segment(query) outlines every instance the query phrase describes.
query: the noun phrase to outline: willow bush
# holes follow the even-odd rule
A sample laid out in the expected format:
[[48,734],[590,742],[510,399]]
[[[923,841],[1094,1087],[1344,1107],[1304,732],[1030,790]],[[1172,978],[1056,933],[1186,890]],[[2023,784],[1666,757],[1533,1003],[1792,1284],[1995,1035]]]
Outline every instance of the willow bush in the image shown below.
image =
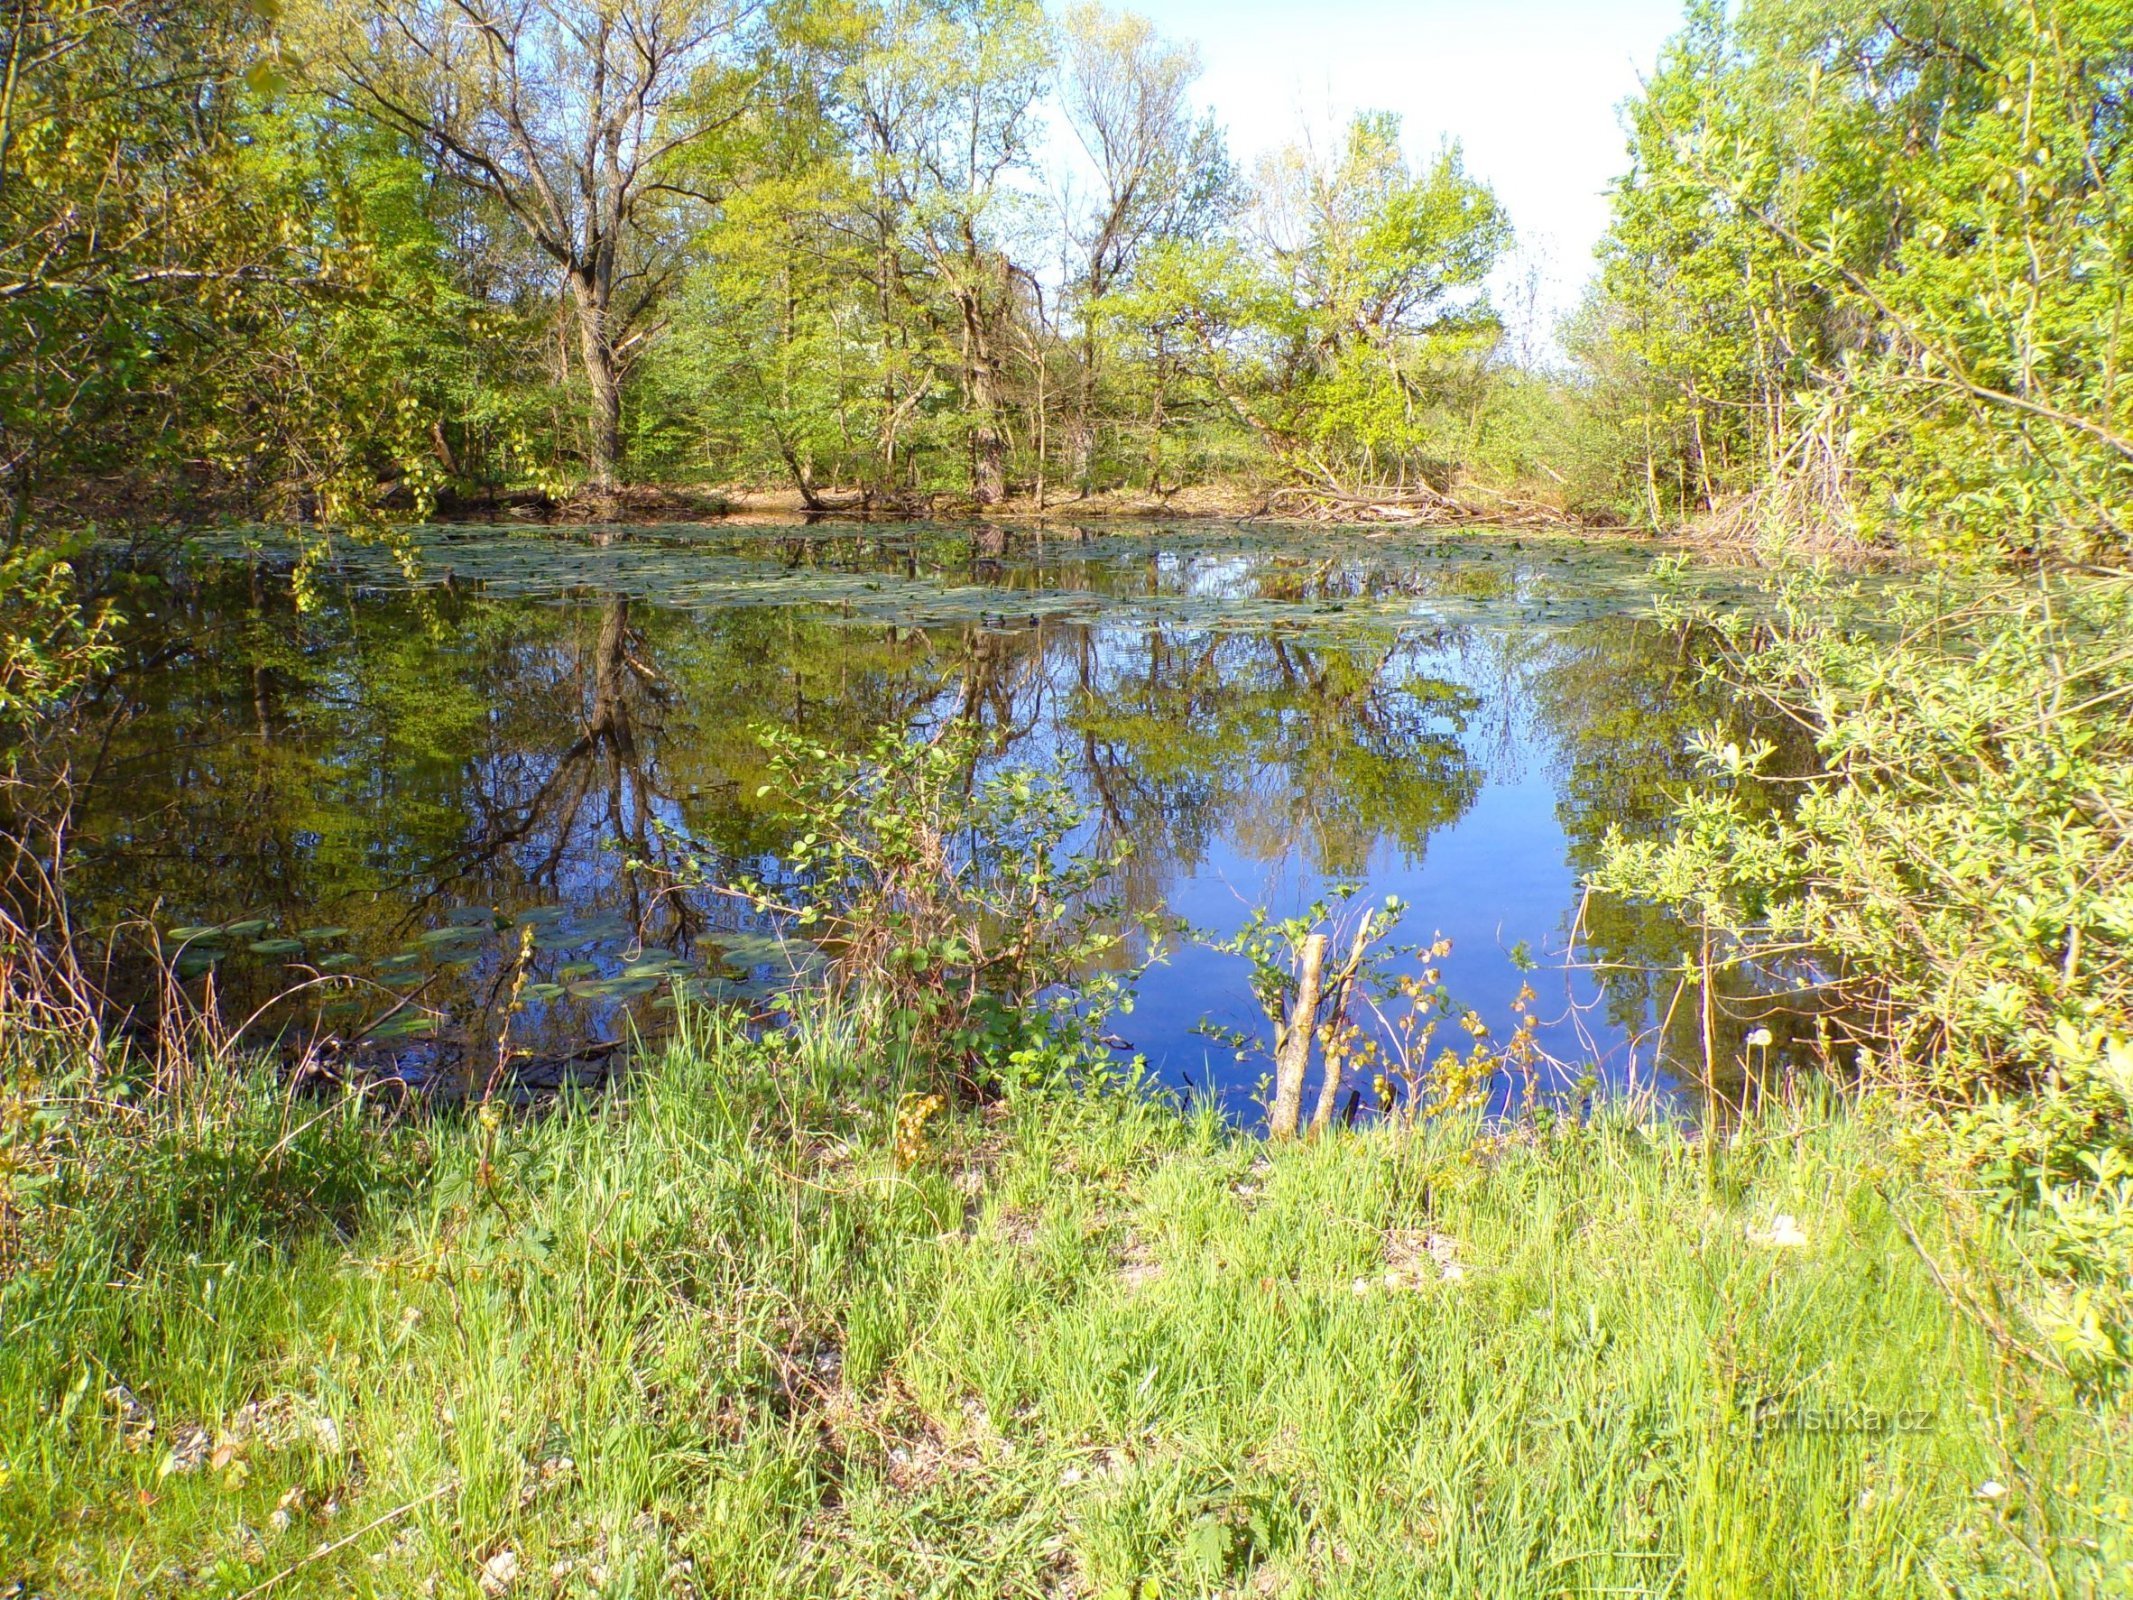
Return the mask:
[[1876,592],[1800,576],[1783,587],[1773,624],[1709,617],[1731,644],[1710,669],[1811,729],[1821,766],[1777,809],[1749,779],[1773,753],[1710,734],[1702,745],[1706,780],[1682,797],[1673,833],[1662,840],[1612,839],[1598,887],[1680,907],[1712,931],[1730,960],[1815,974],[1854,1026],[1859,1070],[1919,1094],[1953,1142],[2059,1274],[2039,1318],[2075,1361],[2116,1363],[2133,1353],[2133,840],[2133,729],[2124,712],[2133,691],[2133,583],[2041,580]]

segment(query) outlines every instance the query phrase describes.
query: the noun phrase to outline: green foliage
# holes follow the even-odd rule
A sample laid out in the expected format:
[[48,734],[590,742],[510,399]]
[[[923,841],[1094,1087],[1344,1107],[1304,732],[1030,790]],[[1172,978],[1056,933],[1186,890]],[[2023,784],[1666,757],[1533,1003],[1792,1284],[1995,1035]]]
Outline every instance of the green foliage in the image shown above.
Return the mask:
[[1634,168],[1618,189],[1592,343],[1603,348],[1631,470],[1618,491],[1661,522],[1774,483],[1787,539],[1811,538],[1810,517],[1843,533],[1958,557],[2045,554],[2078,559],[2124,549],[2133,454],[2125,429],[2130,142],[2124,92],[2133,16],[2121,0],[1772,4],[1698,5],[1631,110]]
[[2133,810],[2133,738],[2123,712],[2133,660],[2123,648],[2133,595],[2124,581],[1847,593],[1825,578],[1790,581],[1769,630],[1714,617],[1735,643],[1714,670],[1812,730],[1820,765],[1778,809],[1750,781],[1772,750],[1717,732],[1702,741],[1703,779],[1684,794],[1670,837],[1615,840],[1593,882],[1605,890],[1680,907],[1724,942],[1724,960],[1813,981],[1860,1040],[1859,1068],[1944,1099],[1954,1141],[2044,1238],[2049,1257],[2072,1276],[2065,1303],[2038,1316],[2088,1361],[2133,1355],[2133,1256],[2124,1251],[2133,1156],[2133,1080],[2125,1072],[2133,1022],[2133,857],[2123,821]]
[[908,1060],[956,1069],[977,1083],[1011,1066],[1048,1059],[1096,1029],[1107,1009],[1127,1003],[1116,980],[1102,975],[1125,959],[1125,918],[1113,882],[1131,846],[1076,847],[1087,817],[1063,779],[1024,768],[981,772],[984,735],[960,720],[923,739],[900,727],[882,731],[857,756],[839,753],[790,729],[764,728],[759,736],[770,757],[762,794],[773,796],[797,831],[774,884],[744,880],[731,890],[825,948],[838,989],[878,995],[889,1035]]
[[[318,0],[287,17],[234,0],[128,0],[114,7],[26,9],[0,119],[0,350],[19,379],[0,400],[0,484],[11,504],[96,477],[131,520],[172,506],[356,525],[529,491],[564,499],[586,473],[604,493],[625,454],[640,477],[788,484],[811,506],[964,490],[986,504],[1025,484],[1173,491],[1182,479],[1359,484],[1383,478],[1426,499],[1485,454],[1502,370],[1482,284],[1510,241],[1504,213],[1451,147],[1413,168],[1390,115],[1360,115],[1330,155],[1292,147],[1241,183],[1216,128],[1189,103],[1196,56],[1138,19],[1082,6],[1066,19],[1063,68],[1051,19],[1032,0],[908,0],[753,9],[705,3],[658,26],[639,102],[616,85],[638,66],[608,22],[575,32],[579,0],[534,6],[489,40],[516,68],[457,49],[456,13],[416,0]],[[1060,77],[1068,125],[1101,180],[1049,221],[1035,192],[1067,174],[1038,114]],[[497,109],[514,74],[538,84],[515,127]],[[615,170],[579,157],[604,140]],[[1532,466],[1532,444],[1492,457]]]
[[535,444],[524,357],[500,358],[502,340],[523,350],[531,329],[471,274],[450,239],[477,220],[436,185],[404,139],[294,98],[267,11],[222,0],[127,0],[110,6],[21,6],[9,24],[0,93],[0,415],[2,717],[17,722],[103,660],[113,614],[102,595],[72,596],[73,565],[87,530],[120,537],[218,511],[376,529],[383,514],[428,511],[447,490],[518,477],[550,450]]
[[72,567],[56,550],[31,548],[0,554],[0,737],[18,730],[52,708],[115,658],[114,620],[108,609],[84,609]]
[[1331,487],[1437,476],[1463,456],[1458,430],[1499,331],[1479,290],[1511,239],[1508,222],[1489,189],[1466,174],[1458,149],[1448,145],[1421,174],[1411,169],[1400,147],[1398,120],[1387,113],[1358,115],[1331,159],[1294,145],[1265,162],[1248,206],[1249,229],[1244,238],[1174,244],[1151,254],[1147,283],[1123,303],[1138,322],[1178,328],[1196,374],[1252,429],[1280,467]]

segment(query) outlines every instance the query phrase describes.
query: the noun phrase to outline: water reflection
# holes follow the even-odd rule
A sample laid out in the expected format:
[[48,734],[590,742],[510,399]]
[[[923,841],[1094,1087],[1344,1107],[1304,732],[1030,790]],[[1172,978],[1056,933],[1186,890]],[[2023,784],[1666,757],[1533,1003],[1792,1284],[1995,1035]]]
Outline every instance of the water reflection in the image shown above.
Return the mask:
[[[339,926],[331,955],[395,993],[421,982],[449,1015],[443,1044],[482,1037],[520,918],[536,928],[537,1028],[557,1052],[622,1025],[657,1026],[667,978],[690,971],[744,979],[751,957],[729,909],[664,889],[677,836],[711,850],[736,870],[762,865],[783,843],[752,728],[768,720],[849,749],[883,727],[960,715],[977,720],[1007,759],[1060,763],[1102,834],[1133,840],[1128,900],[1228,932],[1256,901],[1293,911],[1338,879],[1411,901],[1410,936],[1454,939],[1446,976],[1459,999],[1506,1023],[1521,949],[1542,963],[1543,1044],[1619,1080],[1704,1049],[1659,971],[1689,948],[1682,928],[1637,907],[1583,905],[1576,954],[1623,970],[1562,966],[1582,906],[1577,884],[1609,827],[1652,828],[1686,769],[1686,734],[1728,713],[1701,685],[1693,641],[1639,617],[1641,556],[1521,542],[1239,541],[1233,532],[793,529],[556,540],[482,531],[433,539],[418,591],[377,551],[351,551],[305,615],[268,562],[196,562],[136,637],[124,715],[104,739],[84,810],[73,889],[92,920],[157,907],[164,925],[268,917],[284,930]],[[1171,1080],[1243,1095],[1255,1070],[1222,1057],[1196,1025],[1257,1021],[1237,962],[1189,947],[1152,973],[1122,1031]],[[213,980],[247,999],[281,980],[281,963],[235,950]],[[1748,1022],[1720,1008],[1731,1053]]]

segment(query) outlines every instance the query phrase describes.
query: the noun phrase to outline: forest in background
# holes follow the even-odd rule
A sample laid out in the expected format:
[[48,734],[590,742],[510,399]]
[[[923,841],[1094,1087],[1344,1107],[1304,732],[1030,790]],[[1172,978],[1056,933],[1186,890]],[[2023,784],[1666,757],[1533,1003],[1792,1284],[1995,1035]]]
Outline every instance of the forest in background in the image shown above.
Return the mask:
[[1193,98],[1197,53],[1130,14],[1011,0],[292,0],[23,0],[8,17],[0,119],[0,476],[14,589],[79,526],[242,517],[351,524],[648,484],[776,489],[803,506],[985,506],[1226,485],[1251,509],[1322,515],[1494,515],[1711,529],[1992,560],[2116,558],[2133,458],[2126,371],[2128,7],[2111,0],[1696,5],[1625,116],[1629,161],[1584,305],[1552,330],[1517,273],[1512,219],[1455,146],[1412,151],[1392,115],[1369,112],[1243,164]]
[[65,503],[89,483],[125,490],[120,503],[327,520],[629,483],[778,485],[810,503],[861,494],[892,508],[945,489],[982,508],[1015,492],[1063,497],[1125,483],[1152,492],[1216,480],[1445,486],[1487,427],[1502,339],[1481,287],[1511,243],[1503,210],[1451,147],[1411,162],[1393,117],[1362,114],[1325,149],[1303,140],[1243,174],[1191,97],[1196,54],[1138,19],[1083,5],[1054,17],[1027,0],[761,6],[724,0],[255,10],[217,0],[25,10],[14,30],[4,125],[7,359],[24,376],[2,419],[8,489]]

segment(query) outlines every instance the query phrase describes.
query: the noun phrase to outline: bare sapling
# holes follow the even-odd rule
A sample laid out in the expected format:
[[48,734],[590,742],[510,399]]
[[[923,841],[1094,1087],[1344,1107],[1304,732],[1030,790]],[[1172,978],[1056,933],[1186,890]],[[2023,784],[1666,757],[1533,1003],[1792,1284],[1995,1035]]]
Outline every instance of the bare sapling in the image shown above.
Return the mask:
[[1294,1138],[1298,1132],[1302,1098],[1315,1034],[1328,936],[1316,931],[1304,939],[1298,959],[1295,997],[1286,1018],[1277,1025],[1276,1064],[1276,1092],[1270,1111],[1270,1135],[1278,1139]]

